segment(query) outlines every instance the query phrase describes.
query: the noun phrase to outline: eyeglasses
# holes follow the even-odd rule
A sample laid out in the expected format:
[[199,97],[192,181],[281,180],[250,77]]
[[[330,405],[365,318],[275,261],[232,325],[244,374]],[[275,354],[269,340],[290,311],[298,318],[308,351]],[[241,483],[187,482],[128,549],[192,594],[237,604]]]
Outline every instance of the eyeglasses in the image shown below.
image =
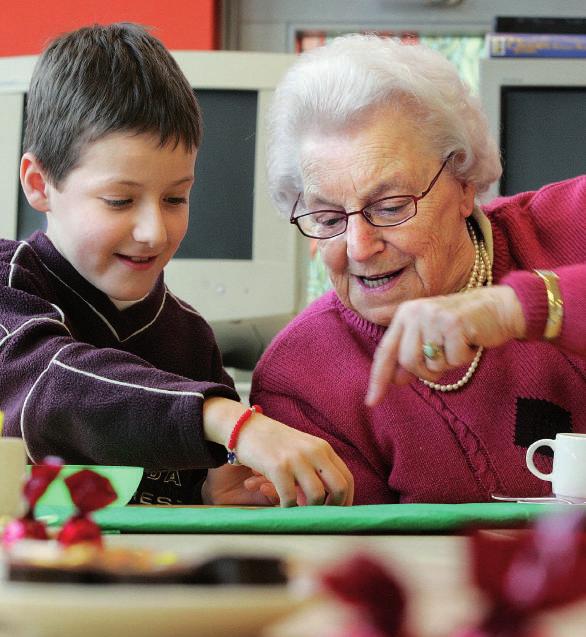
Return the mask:
[[450,153],[443,163],[426,190],[418,196],[412,195],[399,195],[385,198],[372,202],[360,210],[351,212],[327,210],[310,211],[305,208],[302,199],[302,193],[300,193],[293,207],[290,217],[290,223],[296,225],[301,233],[306,237],[320,239],[328,239],[342,234],[346,231],[348,224],[348,218],[353,215],[361,214],[368,223],[377,227],[389,227],[399,225],[414,217],[417,213],[417,203],[429,193],[439,178],[447,163],[454,153]]

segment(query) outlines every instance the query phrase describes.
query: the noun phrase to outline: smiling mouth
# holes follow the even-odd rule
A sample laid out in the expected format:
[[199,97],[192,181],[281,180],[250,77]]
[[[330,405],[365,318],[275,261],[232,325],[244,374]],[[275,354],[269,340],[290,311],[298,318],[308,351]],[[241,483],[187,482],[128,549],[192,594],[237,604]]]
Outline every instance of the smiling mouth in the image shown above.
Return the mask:
[[357,276],[362,285],[370,289],[375,289],[383,286],[390,282],[392,279],[396,278],[403,272],[404,268],[401,269],[388,274],[367,277],[361,276]]
[[155,256],[145,257],[132,256],[120,254],[118,254],[119,257],[125,260],[132,261],[130,262],[137,263],[148,263],[155,260],[156,258]]

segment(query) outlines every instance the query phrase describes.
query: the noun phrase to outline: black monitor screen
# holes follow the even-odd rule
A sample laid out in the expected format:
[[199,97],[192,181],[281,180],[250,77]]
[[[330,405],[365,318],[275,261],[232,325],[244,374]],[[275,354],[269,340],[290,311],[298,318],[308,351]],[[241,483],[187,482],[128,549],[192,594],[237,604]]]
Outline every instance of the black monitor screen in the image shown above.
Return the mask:
[[[196,181],[190,196],[190,221],[186,236],[176,256],[180,258],[207,259],[227,259],[252,260],[253,205],[257,108],[257,93],[253,91],[219,90],[197,90],[196,93],[203,113],[204,133],[196,164]],[[20,190],[17,233],[19,239],[24,239],[37,229],[46,227],[44,215],[32,209]]]
[[203,113],[204,133],[196,164],[196,181],[190,197],[190,221],[187,234],[177,254],[179,258],[237,259],[252,260],[252,236],[257,104],[257,93],[253,91],[215,90],[197,90],[196,93]]
[[523,191],[534,190],[546,184],[586,173],[586,154],[585,149],[586,127],[586,87],[573,88],[555,87],[502,87],[501,92],[501,147],[503,154],[504,173],[501,182],[501,194],[508,195]]

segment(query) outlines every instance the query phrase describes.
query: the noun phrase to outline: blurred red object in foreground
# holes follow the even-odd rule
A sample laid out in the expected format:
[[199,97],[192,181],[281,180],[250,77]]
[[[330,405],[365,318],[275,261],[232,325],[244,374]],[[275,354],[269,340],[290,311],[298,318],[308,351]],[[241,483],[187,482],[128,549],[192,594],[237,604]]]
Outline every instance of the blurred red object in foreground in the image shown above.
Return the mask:
[[335,569],[324,573],[321,578],[324,586],[342,601],[353,607],[357,614],[356,623],[344,633],[344,637],[408,637],[404,627],[405,619],[406,595],[397,580],[375,560],[366,555],[357,555],[342,563],[336,565]]
[[30,476],[26,481],[23,488],[23,495],[27,503],[27,510],[23,517],[11,521],[5,526],[2,536],[2,542],[5,547],[9,547],[17,541],[23,539],[47,540],[48,536],[45,523],[35,519],[34,510],[38,501],[62,469],[63,462],[60,458],[49,456],[39,464],[31,466]]
[[534,617],[540,612],[561,607],[586,597],[586,517],[582,511],[570,511],[566,514],[557,514],[545,516],[538,520],[533,529],[517,532],[508,537],[488,532],[478,532],[471,537],[473,575],[475,582],[488,598],[489,610],[480,625],[457,633],[457,637],[536,637]]
[[66,478],[65,482],[70,492],[72,500],[79,512],[71,517],[64,525],[57,537],[58,542],[65,546],[83,542],[88,542],[98,545],[102,545],[101,528],[88,516],[91,512],[104,507],[116,500],[117,495],[108,479],[89,469],[83,469]]

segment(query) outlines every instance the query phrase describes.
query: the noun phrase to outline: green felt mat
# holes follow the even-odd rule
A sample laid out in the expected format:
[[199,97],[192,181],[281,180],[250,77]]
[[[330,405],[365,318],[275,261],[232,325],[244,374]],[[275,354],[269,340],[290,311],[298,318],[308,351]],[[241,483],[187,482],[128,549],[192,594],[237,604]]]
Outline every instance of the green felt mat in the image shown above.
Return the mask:
[[[197,508],[132,506],[106,508],[93,515],[104,531],[117,531],[127,533],[254,533],[321,534],[441,533],[478,528],[501,528],[521,526],[547,513],[570,511],[569,505],[499,503],[460,504],[408,504],[337,507],[261,508],[256,509],[228,508]],[[60,525],[71,513],[71,509],[61,507],[39,506],[36,513],[53,525]]]

